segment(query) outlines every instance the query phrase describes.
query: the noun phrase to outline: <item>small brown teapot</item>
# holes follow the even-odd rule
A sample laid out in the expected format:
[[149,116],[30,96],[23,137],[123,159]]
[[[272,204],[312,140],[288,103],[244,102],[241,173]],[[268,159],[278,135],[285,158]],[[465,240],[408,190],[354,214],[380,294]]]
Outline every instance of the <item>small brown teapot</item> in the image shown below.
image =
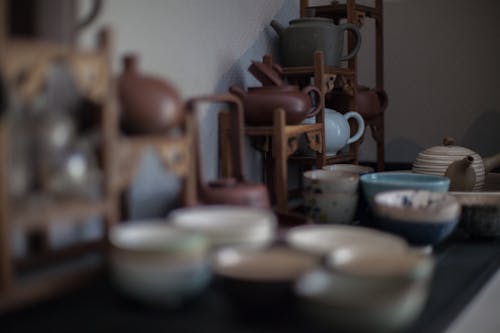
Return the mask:
[[[388,97],[385,91],[381,89],[372,89],[365,86],[359,85],[357,89],[356,100],[356,111],[365,119],[371,119],[384,112],[388,104]],[[327,108],[331,108],[339,112],[344,113],[348,112],[350,109],[350,100],[352,97],[342,89],[338,88],[328,92],[325,96],[325,105]]]
[[[247,92],[236,86],[231,86],[229,91],[240,99],[243,102],[245,123],[249,125],[258,126],[271,126],[273,123],[273,114],[276,109],[281,108],[285,111],[286,124],[292,125],[301,123],[304,119],[315,116],[321,110],[320,103],[321,93],[315,86],[307,86],[300,91],[298,86],[288,85],[281,86],[275,86],[253,87],[249,88]],[[313,101],[311,104],[310,93],[312,93]],[[315,107],[310,106],[315,105]]]
[[118,80],[118,89],[121,106],[121,125],[124,132],[131,134],[148,134],[164,132],[180,124],[184,118],[182,102],[176,90],[170,84],[163,80],[149,76],[141,75],[138,70],[137,59],[136,55],[128,55],[123,58],[123,71]]
[[206,183],[203,182],[203,177],[200,162],[201,155],[198,134],[199,134],[197,120],[193,121],[193,129],[196,155],[197,183],[198,201],[202,204],[206,204],[210,205],[219,204],[250,206],[259,208],[270,209],[270,201],[267,189],[263,184],[258,184],[247,182],[244,177],[243,172],[243,111],[240,101],[235,97],[229,94],[222,94],[199,97],[190,99],[187,103],[187,110],[192,113],[196,112],[198,103],[204,102],[215,103],[227,103],[230,107],[230,114],[232,141],[232,168],[234,175],[232,178],[225,178]]

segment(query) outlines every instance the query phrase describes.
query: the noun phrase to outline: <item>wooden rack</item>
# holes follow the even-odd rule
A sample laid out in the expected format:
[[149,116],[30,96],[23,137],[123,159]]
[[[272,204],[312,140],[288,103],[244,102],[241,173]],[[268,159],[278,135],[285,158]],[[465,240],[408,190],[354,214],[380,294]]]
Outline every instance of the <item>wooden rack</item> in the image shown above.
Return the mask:
[[[384,89],[383,41],[383,0],[373,0],[374,6],[369,6],[357,4],[355,0],[346,0],[345,3],[339,3],[335,1],[328,5],[316,6],[309,6],[309,0],[300,0],[300,13],[301,17],[321,17],[332,18],[337,23],[343,19],[360,27],[362,26],[364,18],[369,18],[375,20],[375,65],[376,89]],[[377,149],[377,170],[382,171],[385,166],[385,140],[384,113],[382,113],[372,119],[365,119],[365,123],[370,127],[373,139],[375,140]],[[348,61],[348,68],[357,74],[357,59],[354,57]],[[355,43],[351,35],[347,43],[349,48]]]
[[[245,126],[245,134],[252,138],[262,138],[263,144],[259,146],[259,150],[269,156],[268,160],[272,161],[272,166],[268,165],[266,169],[273,172],[267,176],[267,183],[270,193],[274,194],[276,202],[276,209],[280,212],[289,212],[288,163],[292,161],[310,168],[311,166],[321,167],[329,164],[345,162],[357,163],[357,144],[351,144],[348,152],[340,152],[334,156],[325,155],[324,100],[325,93],[333,88],[333,83],[337,77],[342,77],[352,89],[356,89],[354,82],[355,78],[355,73],[349,69],[326,66],[324,60],[322,52],[317,51],[314,55],[314,65],[301,67],[283,67],[283,75],[292,82],[296,80],[303,81],[308,81],[313,78],[314,84],[320,91],[321,96],[320,101],[321,110],[316,117],[316,123],[312,124],[286,125],[285,116],[283,109],[277,109],[274,113],[272,126]],[[221,174],[225,177],[231,176],[230,163],[230,128],[226,116],[222,113],[219,121],[220,135],[220,140]],[[299,145],[299,140],[302,135],[306,137],[309,147],[315,152],[315,156],[293,156]],[[272,58],[269,54],[263,57],[263,63],[272,66]]]

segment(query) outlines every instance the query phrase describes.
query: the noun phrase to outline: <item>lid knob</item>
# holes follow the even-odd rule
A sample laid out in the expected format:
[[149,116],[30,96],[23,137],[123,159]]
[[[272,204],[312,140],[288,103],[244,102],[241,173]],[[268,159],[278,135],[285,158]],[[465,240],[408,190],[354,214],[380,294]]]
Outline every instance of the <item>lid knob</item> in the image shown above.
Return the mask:
[[443,140],[443,145],[446,146],[451,146],[455,145],[455,141],[454,138],[450,137],[445,137]]

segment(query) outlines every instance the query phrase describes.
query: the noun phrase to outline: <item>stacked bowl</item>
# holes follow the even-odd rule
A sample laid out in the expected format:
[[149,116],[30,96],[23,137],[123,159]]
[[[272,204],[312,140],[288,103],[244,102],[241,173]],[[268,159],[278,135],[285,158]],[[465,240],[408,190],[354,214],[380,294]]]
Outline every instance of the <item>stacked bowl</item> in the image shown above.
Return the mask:
[[359,174],[351,172],[324,170],[310,170],[303,173],[303,193],[305,214],[316,222],[320,223],[341,224],[348,224],[352,223],[355,215],[358,202],[358,194]]
[[236,246],[263,247],[271,243],[275,239],[277,224],[276,216],[269,210],[250,207],[221,205],[214,205],[212,206],[205,206],[182,208],[172,211],[168,217],[168,221],[174,226],[183,230],[197,232],[207,237],[212,248],[217,248],[225,246]]
[[211,278],[211,271],[208,259],[208,240],[202,235],[177,229],[160,220],[152,220],[116,225],[111,229],[109,238],[111,246],[109,258],[111,279],[117,288],[126,296],[149,304],[173,307],[178,306],[198,295],[209,283]]

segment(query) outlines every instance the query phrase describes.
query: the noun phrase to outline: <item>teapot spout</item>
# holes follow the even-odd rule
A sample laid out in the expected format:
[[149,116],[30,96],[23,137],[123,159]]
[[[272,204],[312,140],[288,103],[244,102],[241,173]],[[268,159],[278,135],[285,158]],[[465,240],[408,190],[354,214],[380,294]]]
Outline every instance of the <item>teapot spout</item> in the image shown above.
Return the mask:
[[280,38],[283,36],[285,29],[285,27],[275,20],[272,20],[270,24],[273,29],[274,29]]
[[500,153],[497,154],[487,158],[483,158],[483,162],[486,174],[488,172],[489,172],[498,167],[500,167]]
[[450,191],[472,191],[476,182],[476,175],[472,163],[474,160],[473,156],[469,155],[464,158],[456,161],[450,164],[445,172],[445,176],[450,179]]

